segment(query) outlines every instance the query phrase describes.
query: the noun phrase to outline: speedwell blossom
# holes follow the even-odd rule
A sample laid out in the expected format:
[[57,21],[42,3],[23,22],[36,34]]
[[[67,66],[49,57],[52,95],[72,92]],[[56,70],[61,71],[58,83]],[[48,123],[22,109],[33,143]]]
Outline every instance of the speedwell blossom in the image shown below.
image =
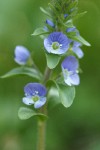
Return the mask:
[[[53,28],[55,28],[55,25],[51,20],[47,19],[46,22],[46,24]],[[45,25],[43,29],[48,32],[49,32],[49,28],[46,26]]]
[[33,103],[34,107],[35,108],[39,108],[43,106],[46,102],[46,97],[45,96],[47,92],[46,88],[42,84],[36,83],[29,83],[24,87],[25,97],[23,99],[23,103],[25,103],[27,105],[32,105]]
[[26,48],[23,46],[16,46],[15,51],[15,59],[14,57],[15,62],[16,62],[21,65],[25,65],[30,57],[30,53],[27,48]]
[[[72,50],[78,57],[78,58],[82,58],[84,55],[83,51],[81,50],[80,46],[82,46],[82,44],[78,42],[72,40],[73,43]],[[76,28],[75,26],[71,28],[69,28],[65,31],[68,32],[76,32],[76,36],[79,36],[79,32]]]
[[81,50],[80,46],[82,46],[82,44],[78,42],[75,41],[73,44],[72,49],[74,53],[79,57],[77,58],[82,58],[84,55],[83,51]]
[[64,14],[64,18],[68,17],[68,14]]
[[67,37],[66,35],[61,32],[54,32],[52,33],[48,36],[48,37],[44,39],[44,46],[47,52],[50,53],[57,54],[60,55],[58,54],[63,54],[67,51],[69,47],[70,41]]
[[67,28],[66,32],[76,32],[76,36],[77,36],[79,35],[79,31],[77,30],[75,26],[69,28]]
[[77,59],[73,56],[67,56],[69,57],[65,58],[61,65],[64,78],[65,83],[70,86],[73,85],[78,85],[80,83],[80,79],[78,73],[78,69],[79,65]]
[[51,20],[47,19],[46,21],[46,25],[47,24],[52,27],[53,27],[54,29],[55,25]]

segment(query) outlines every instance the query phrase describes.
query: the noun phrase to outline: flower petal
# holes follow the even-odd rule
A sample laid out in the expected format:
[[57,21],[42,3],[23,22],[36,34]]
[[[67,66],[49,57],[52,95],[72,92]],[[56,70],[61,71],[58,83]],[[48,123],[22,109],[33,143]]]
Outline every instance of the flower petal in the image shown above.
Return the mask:
[[50,25],[51,27],[55,27],[55,25],[51,20],[47,19],[46,22],[46,24]]
[[51,41],[46,38],[45,40],[44,38],[44,46],[48,53],[50,53],[52,50],[52,41]]
[[64,14],[64,18],[68,17],[68,14]]
[[80,83],[80,79],[78,74],[72,74],[74,75],[70,75],[70,80],[72,85],[79,85]]
[[44,28],[44,31],[47,31],[48,33],[49,30],[47,26],[44,26],[43,30]]
[[71,77],[66,77],[68,78],[64,78],[65,83],[70,86],[72,85],[70,78]]
[[80,83],[80,79],[78,75],[79,74],[75,74],[71,75],[66,78],[64,78],[65,83],[70,86],[75,85],[79,85]]
[[41,100],[36,101],[34,105],[34,108],[39,108],[43,106],[46,102],[46,97],[42,97],[42,98],[39,99]]
[[43,84],[37,83],[29,83],[24,87],[24,91],[26,94],[26,96],[32,96],[36,95],[41,96],[45,96],[47,91],[45,87],[46,86],[41,85]]
[[78,69],[79,65],[77,59],[73,56],[69,56],[65,58],[61,65],[62,67],[63,68],[68,70],[69,71],[77,72],[75,71]]
[[22,65],[26,64],[27,61],[30,56],[30,53],[29,52],[25,47],[21,46],[16,46],[15,51],[15,58],[14,59],[18,64]]
[[76,32],[76,36],[77,36],[79,35],[79,31],[77,30],[75,26],[69,28],[67,28],[66,32]]
[[82,45],[80,42],[76,42],[76,40],[73,44],[73,50],[75,46],[76,47],[82,46]]
[[22,100],[24,104],[29,105],[35,104],[34,103],[34,101],[30,98],[26,97],[25,96]]
[[76,55],[80,58],[82,58],[84,55],[83,51],[78,47],[74,47],[73,50]]
[[66,32],[72,32],[76,31],[76,27],[70,27],[72,28],[67,28]]

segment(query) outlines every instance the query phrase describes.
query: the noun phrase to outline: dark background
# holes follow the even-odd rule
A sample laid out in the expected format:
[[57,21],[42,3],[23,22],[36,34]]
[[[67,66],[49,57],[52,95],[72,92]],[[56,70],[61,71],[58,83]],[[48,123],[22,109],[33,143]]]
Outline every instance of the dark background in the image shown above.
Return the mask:
[[[91,43],[91,47],[82,46],[85,56],[80,62],[81,67],[84,73],[80,74],[81,79],[81,83],[76,89],[76,97],[73,104],[70,108],[66,109],[61,105],[55,108],[49,112],[50,119],[48,119],[47,134],[47,150],[100,150],[100,0],[79,0],[79,12],[88,11],[86,15],[75,22],[75,24],[80,31],[81,35],[87,40]],[[32,37],[31,35],[35,28],[42,26],[46,18],[45,14],[42,14],[39,8],[40,6],[45,7],[49,1],[47,0],[0,0],[0,75],[4,74],[13,68],[18,66],[13,59],[14,53],[14,49],[16,45],[23,45],[27,47],[32,53],[34,60],[39,67],[42,72],[45,66],[45,58],[43,50],[43,45],[42,40],[38,37]],[[0,79],[0,150],[35,150],[37,129],[36,126],[36,118],[32,118],[28,120],[24,121],[19,120],[17,113],[20,106],[23,106],[22,102],[22,98],[24,94],[23,89],[24,85],[34,80],[25,76],[19,76],[6,79]]]

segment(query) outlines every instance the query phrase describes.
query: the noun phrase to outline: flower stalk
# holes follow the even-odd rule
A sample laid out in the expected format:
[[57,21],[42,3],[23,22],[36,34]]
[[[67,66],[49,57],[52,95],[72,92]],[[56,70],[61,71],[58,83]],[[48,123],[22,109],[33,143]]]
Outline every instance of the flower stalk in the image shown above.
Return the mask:
[[38,129],[37,142],[37,150],[45,150],[45,143],[46,129],[46,121],[43,121],[39,119],[38,122]]
[[50,77],[52,72],[52,70],[48,68],[48,65],[45,70],[44,75],[43,84],[45,85],[47,81]]
[[[37,122],[38,129],[37,127],[38,132],[37,137],[37,150],[45,150],[46,146],[45,147],[46,143],[46,122],[47,124],[46,120],[44,120],[38,119],[38,124]],[[52,70],[47,67],[46,68],[44,74],[44,78],[43,82],[44,86],[49,79],[51,75],[52,71]],[[44,108],[43,106],[40,110],[40,113],[42,113],[46,115],[47,115],[47,106],[45,103]]]

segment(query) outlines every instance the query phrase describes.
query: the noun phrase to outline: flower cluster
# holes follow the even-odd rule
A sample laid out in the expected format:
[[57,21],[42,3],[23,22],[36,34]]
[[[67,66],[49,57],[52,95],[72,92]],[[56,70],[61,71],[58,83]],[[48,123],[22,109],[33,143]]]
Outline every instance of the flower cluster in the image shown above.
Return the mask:
[[[46,67],[43,74],[37,66],[32,58],[30,51],[25,47],[21,45],[16,46],[14,52],[14,59],[16,63],[20,66],[9,71],[6,75],[2,76],[3,78],[8,77],[15,75],[26,75],[34,79],[28,83],[24,87],[24,95],[22,99],[23,104],[28,105],[28,107],[33,107],[33,109],[22,107],[18,110],[18,115],[20,119],[28,119],[33,116],[38,116],[38,125],[39,135],[41,135],[37,144],[37,149],[41,150],[40,149],[45,147],[44,134],[45,130],[45,119],[47,119],[47,109],[60,103],[67,108],[71,106],[75,97],[75,86],[79,85],[80,83],[79,70],[80,72],[79,60],[85,55],[81,49],[82,45],[90,46],[90,44],[81,36],[79,31],[73,23],[75,19],[83,15],[82,13],[78,13],[78,7],[77,9],[78,0],[53,0],[48,4],[49,8],[47,9],[40,7],[41,11],[48,17],[44,22],[44,26],[38,28],[33,32],[32,36],[40,36],[43,41],[43,45],[46,58]],[[42,60],[40,60],[40,67],[42,64]]]
[[[46,102],[46,98],[45,96],[47,91],[46,90],[45,86],[42,85],[38,83],[29,83],[24,87],[25,97],[23,99],[23,103],[25,103],[27,105],[34,105],[34,108],[39,108],[43,106]],[[67,36],[61,32],[52,32],[48,37],[44,39],[44,46],[47,52],[50,53],[59,55],[63,54],[67,52],[70,46],[70,42],[71,43]],[[73,85],[77,85],[81,82],[80,81],[78,74],[78,69],[79,65],[77,59],[73,56],[69,56],[65,58],[62,63],[61,66],[64,78],[65,83],[70,86]],[[22,46],[16,46],[15,51],[15,60],[18,64],[23,65],[25,65],[27,62],[30,56],[30,54],[28,50],[24,47]],[[78,56],[82,56],[81,53],[77,53],[77,47],[79,50],[80,43],[76,42],[74,42],[73,46],[73,50]]]
[[[49,69],[49,73],[51,68],[53,72],[55,70],[54,69],[62,59],[61,66],[61,72],[59,73],[62,80],[62,76],[63,78],[62,84],[64,82],[65,87],[71,86],[75,86],[80,84],[79,69],[79,63],[78,59],[81,59],[84,55],[83,51],[82,51],[81,47],[83,44],[89,46],[89,43],[83,39],[80,35],[79,31],[77,29],[73,24],[73,19],[77,14],[77,1],[68,1],[58,0],[60,1],[55,0],[50,3],[50,7],[48,12],[42,8],[41,10],[51,18],[45,20],[45,24],[43,28],[39,28],[34,31],[33,35],[41,35],[41,36],[44,40],[44,47],[46,55],[47,62],[47,66]],[[45,85],[39,84],[41,83],[28,83],[24,88],[25,96],[22,100],[24,104],[29,105],[34,105],[34,109],[35,107],[36,109],[41,107],[45,104],[47,99],[46,98],[47,91]],[[29,60],[31,60],[31,56],[29,50],[23,46],[16,46],[15,51],[15,56],[14,60],[20,65],[28,65]],[[46,79],[45,84],[49,79],[50,75],[48,75],[44,73],[44,79]],[[35,67],[35,71],[38,71],[37,67]],[[58,85],[59,87],[59,83],[57,83],[58,80],[55,81]],[[57,79],[59,78],[59,74],[56,78]],[[45,83],[43,81],[43,80],[39,82]]]
[[[66,35],[61,32],[54,32],[52,33],[48,36],[48,37],[44,39],[44,45],[45,49],[47,52],[48,53],[56,54],[58,55],[65,54],[68,50],[69,48],[71,43],[73,42],[72,51],[80,58],[81,58],[83,57],[83,53],[81,49],[80,48],[81,44],[78,42],[70,40]],[[65,58],[61,65],[62,70],[64,78],[65,83],[70,86],[73,85],[79,85],[80,81],[79,77],[78,72],[79,65],[77,59],[76,60],[75,56],[69,56]],[[72,29],[68,29],[70,30],[66,32],[68,32],[72,31]],[[74,31],[77,28],[73,28]]]

